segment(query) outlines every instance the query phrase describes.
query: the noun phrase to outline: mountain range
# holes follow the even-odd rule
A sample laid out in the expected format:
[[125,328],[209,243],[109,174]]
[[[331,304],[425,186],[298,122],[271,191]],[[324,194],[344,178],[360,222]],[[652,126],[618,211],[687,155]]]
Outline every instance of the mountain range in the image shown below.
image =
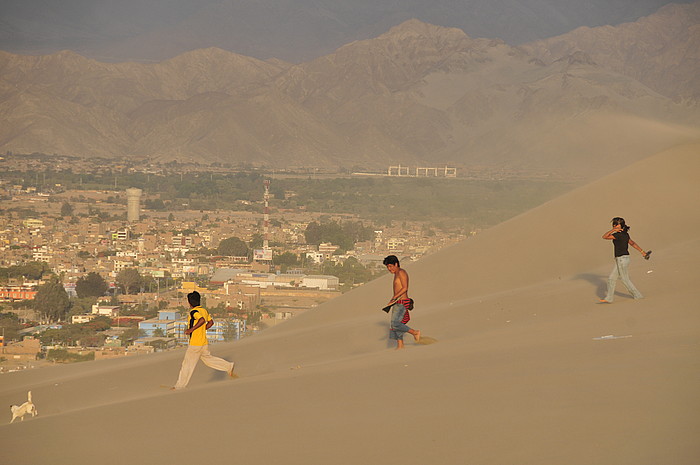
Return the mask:
[[393,163],[471,167],[479,165],[598,175],[671,146],[700,139],[699,27],[700,3],[666,6],[654,14],[630,24],[577,29],[564,35],[515,47],[501,40],[473,38],[459,29],[436,26],[411,19],[372,39],[351,42],[326,55],[298,64],[252,58],[214,48],[195,50],[158,63],[103,63],[66,51],[39,57],[0,52],[0,151],[56,153],[74,156],[241,163],[272,167],[330,167],[382,169]]
[[[412,18],[433,24],[459,28],[474,37],[499,38],[512,45],[559,35],[581,26],[593,27],[634,21],[655,11],[670,0],[474,0],[298,0],[121,0],[117,2],[108,0],[3,0],[0,4],[0,49],[22,54],[49,54],[65,49],[102,61],[161,61],[195,49],[215,47],[261,59],[276,58],[296,63],[307,61],[330,53],[348,42],[375,37],[392,27]],[[688,4],[691,0],[676,0]]]

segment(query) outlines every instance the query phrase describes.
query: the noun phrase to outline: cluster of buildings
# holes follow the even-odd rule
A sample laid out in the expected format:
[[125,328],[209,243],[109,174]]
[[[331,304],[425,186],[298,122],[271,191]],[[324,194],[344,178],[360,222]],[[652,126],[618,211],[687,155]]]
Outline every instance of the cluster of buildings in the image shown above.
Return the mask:
[[[437,230],[426,234],[426,223],[409,222],[375,231],[371,240],[355,244],[354,250],[339,255],[337,245],[326,243],[319,246],[306,244],[304,233],[309,222],[320,221],[320,215],[299,210],[274,212],[274,220],[269,223],[267,214],[233,210],[209,212],[187,210],[163,212],[142,209],[144,194],[139,188],[116,191],[65,191],[58,186],[48,193],[0,181],[0,196],[3,200],[3,211],[0,217],[0,269],[35,261],[45,263],[54,272],[62,276],[65,289],[72,296],[76,295],[76,282],[90,272],[98,273],[109,283],[114,294],[116,277],[127,268],[134,268],[145,278],[137,295],[117,295],[121,305],[96,304],[89,313],[71,315],[71,324],[87,323],[101,314],[119,322],[131,320],[144,334],[132,348],[119,347],[118,332],[114,332],[96,353],[96,359],[150,351],[154,340],[163,340],[167,346],[188,343],[184,331],[187,326],[186,312],[182,311],[185,293],[196,290],[202,294],[209,309],[218,309],[223,315],[207,333],[211,342],[240,338],[249,329],[242,315],[263,310],[263,316],[274,324],[340,295],[340,278],[311,271],[328,261],[340,263],[352,256],[364,265],[383,269],[381,261],[389,253],[412,259],[461,239]],[[264,231],[266,245],[274,244],[261,256],[225,256],[215,252],[221,240],[236,236],[249,244]],[[25,301],[35,298],[38,281],[4,279],[0,275],[0,301]],[[123,306],[158,306],[157,317],[124,316]],[[274,266],[269,258],[286,252],[296,255],[300,263],[287,267]],[[29,338],[27,343],[11,350],[30,353],[39,340]],[[355,215],[326,215],[332,221],[361,221]],[[66,203],[71,213],[64,216]]]
[[[147,319],[138,316],[124,317],[119,315],[120,306],[94,304],[90,314],[72,315],[71,324],[88,323],[98,316],[106,316],[122,322],[126,319],[137,320],[138,328],[143,331],[144,336],[136,340],[136,344],[143,344],[155,339],[171,339],[178,344],[187,344],[188,338],[184,332],[188,327],[188,318],[187,313],[174,309],[159,310],[155,318]],[[207,332],[207,337],[210,343],[220,342],[226,340],[239,339],[246,333],[246,321],[239,319],[214,319],[214,324]]]
[[[140,207],[142,192],[138,189],[128,189],[128,194],[102,191],[68,191],[42,198],[30,188],[18,193],[15,188],[6,207],[13,205],[18,213],[3,214],[0,218],[0,267],[7,267],[33,260],[45,262],[68,283],[74,282],[86,273],[93,271],[112,281],[124,268],[137,268],[142,275],[180,280],[194,279],[199,276],[212,276],[217,269],[242,267],[255,271],[270,271],[269,262],[250,263],[249,257],[213,256],[203,252],[214,250],[223,239],[234,237],[249,241],[262,233],[262,214],[245,211],[200,212],[196,211],[168,212],[143,211]],[[336,254],[337,246],[332,244],[310,245],[305,243],[304,232],[309,222],[318,220],[316,213],[296,212],[278,212],[267,233],[275,254],[289,252],[296,254],[306,267],[329,260],[340,262],[352,256],[364,264],[379,264],[387,252],[417,258],[426,253],[459,239],[437,231],[426,236],[424,224],[404,222],[401,226],[375,231],[373,240],[356,244],[355,249],[341,255]],[[73,214],[69,217],[60,216],[61,207],[65,202],[72,206]],[[333,215],[331,219],[337,221],[360,220],[352,215]],[[105,220],[89,213],[97,210],[108,215]],[[128,219],[114,219],[118,215],[124,215],[126,210]]]

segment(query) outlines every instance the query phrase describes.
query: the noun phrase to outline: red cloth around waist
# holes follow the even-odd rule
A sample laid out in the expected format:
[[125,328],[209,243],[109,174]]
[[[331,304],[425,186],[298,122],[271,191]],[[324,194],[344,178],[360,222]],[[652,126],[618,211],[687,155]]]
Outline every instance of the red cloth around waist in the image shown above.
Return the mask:
[[410,303],[410,299],[401,299],[396,301],[396,303],[399,303],[403,305],[406,310],[404,315],[401,321],[401,323],[405,324],[409,322],[410,320],[410,314],[408,310],[408,307]]

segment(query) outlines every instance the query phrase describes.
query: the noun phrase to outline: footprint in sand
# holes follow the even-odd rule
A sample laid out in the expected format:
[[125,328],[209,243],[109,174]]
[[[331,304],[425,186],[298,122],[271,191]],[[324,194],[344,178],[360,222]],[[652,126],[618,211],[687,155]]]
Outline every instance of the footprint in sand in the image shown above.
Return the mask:
[[434,338],[427,336],[421,336],[420,340],[416,343],[422,345],[428,345],[436,342],[438,341]]

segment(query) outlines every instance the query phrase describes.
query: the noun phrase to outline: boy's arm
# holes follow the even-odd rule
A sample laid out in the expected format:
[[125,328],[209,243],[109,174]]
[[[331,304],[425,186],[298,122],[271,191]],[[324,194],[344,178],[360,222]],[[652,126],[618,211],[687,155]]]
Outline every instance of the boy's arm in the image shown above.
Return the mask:
[[193,327],[186,330],[185,331],[184,333],[187,335],[191,334],[192,332],[200,327],[205,324],[205,319],[202,317],[200,317],[197,322]]
[[213,318],[209,320],[206,324],[206,328],[207,330],[211,328],[213,326],[214,322],[213,323]]

